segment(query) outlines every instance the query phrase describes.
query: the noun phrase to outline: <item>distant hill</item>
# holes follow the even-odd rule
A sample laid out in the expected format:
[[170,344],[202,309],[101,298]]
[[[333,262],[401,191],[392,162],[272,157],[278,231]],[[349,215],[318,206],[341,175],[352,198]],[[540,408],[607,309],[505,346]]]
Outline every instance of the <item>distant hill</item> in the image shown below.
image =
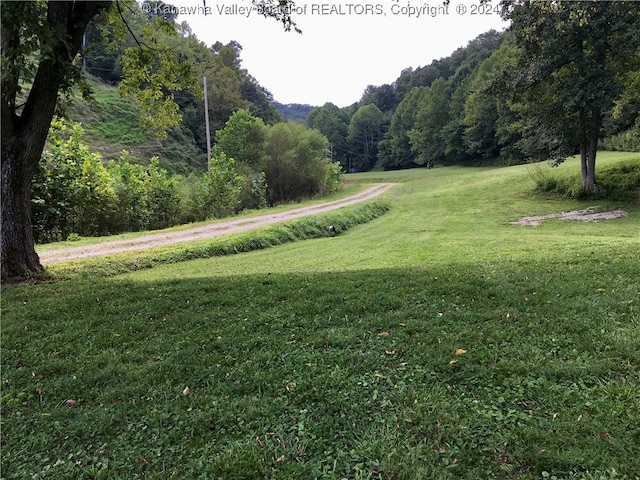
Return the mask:
[[295,103],[291,104],[284,104],[277,102],[273,102],[277,110],[286,120],[297,121],[305,122],[308,115],[315,107],[307,104],[299,104]]

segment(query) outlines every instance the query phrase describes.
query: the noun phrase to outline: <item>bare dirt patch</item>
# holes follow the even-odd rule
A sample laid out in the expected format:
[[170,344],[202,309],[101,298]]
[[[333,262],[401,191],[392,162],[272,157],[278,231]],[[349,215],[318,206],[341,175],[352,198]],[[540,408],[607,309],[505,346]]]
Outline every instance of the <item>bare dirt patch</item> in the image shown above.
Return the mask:
[[39,254],[42,265],[71,260],[106,255],[167,245],[177,243],[201,240],[244,231],[275,223],[326,212],[369,200],[380,195],[396,184],[390,183],[380,183],[372,186],[354,195],[338,200],[305,207],[296,208],[276,213],[264,214],[246,218],[228,220],[176,231],[152,233],[131,239],[107,241],[98,244],[47,251]]
[[530,226],[538,226],[542,220],[557,219],[577,221],[588,221],[586,222],[619,218],[627,215],[627,212],[623,210],[617,210],[605,212],[600,212],[596,213],[598,206],[593,206],[580,210],[576,210],[538,216],[523,217],[516,221],[508,223],[515,225]]

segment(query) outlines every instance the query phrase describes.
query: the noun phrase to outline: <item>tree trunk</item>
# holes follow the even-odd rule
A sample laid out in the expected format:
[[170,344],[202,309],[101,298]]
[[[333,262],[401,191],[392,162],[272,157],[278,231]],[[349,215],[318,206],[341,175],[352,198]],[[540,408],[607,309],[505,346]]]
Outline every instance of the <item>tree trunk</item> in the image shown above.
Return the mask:
[[2,178],[1,182],[2,194],[2,205],[1,209],[2,229],[0,244],[2,258],[1,271],[3,280],[12,277],[25,275],[29,273],[38,273],[42,271],[42,267],[35,251],[32,232],[30,203],[32,174],[25,172],[26,162],[20,156],[23,149],[11,146],[7,148],[3,138],[2,153]]
[[586,142],[582,142],[580,146],[580,157],[581,171],[582,185],[586,185],[587,180],[588,176],[588,167],[589,163],[588,158],[588,150]]
[[589,136],[588,154],[587,175],[586,179],[583,178],[583,186],[588,190],[592,189],[596,186],[595,170],[597,150],[600,133],[602,122],[602,116],[601,109],[597,107],[592,109],[591,126]]
[[[15,98],[3,93],[0,105],[2,125],[1,138],[2,174],[0,255],[2,280],[31,273],[39,273],[43,270],[35,250],[31,220],[31,184],[45,145],[49,127],[55,111],[59,88],[66,81],[73,61],[80,48],[83,34],[89,22],[95,15],[109,6],[110,2],[72,2],[50,1],[47,6],[47,18],[46,27],[56,34],[52,43],[39,46],[53,54],[40,62],[28,97],[20,115],[16,114]],[[3,49],[5,38],[19,38],[14,34],[21,28],[20,19],[2,18]],[[16,92],[16,85],[9,85],[9,91]],[[20,81],[17,76],[8,83]]]

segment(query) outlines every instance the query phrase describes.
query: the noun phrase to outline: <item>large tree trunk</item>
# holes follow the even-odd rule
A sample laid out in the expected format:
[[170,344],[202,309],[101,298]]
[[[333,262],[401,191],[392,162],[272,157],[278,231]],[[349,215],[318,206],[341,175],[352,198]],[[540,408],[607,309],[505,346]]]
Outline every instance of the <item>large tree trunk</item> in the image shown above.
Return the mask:
[[[2,256],[2,279],[42,271],[42,267],[35,251],[32,233],[30,203],[32,174],[25,172],[26,162],[20,157],[24,149],[13,145],[7,146],[3,138],[2,145],[2,178],[1,182],[2,194],[1,206],[2,231],[0,245]],[[3,125],[3,137],[4,131],[7,127]]]
[[[80,48],[83,34],[89,22],[95,15],[109,6],[110,2],[72,2],[50,1],[47,7],[47,27],[57,34],[50,43],[41,46],[53,54],[41,60],[28,97],[20,116],[16,111],[15,97],[3,94],[0,105],[2,122],[1,215],[2,220],[0,241],[1,263],[1,276],[3,280],[15,276],[42,272],[42,267],[34,247],[31,219],[31,184],[46,141],[49,127],[54,114],[59,89],[64,81],[68,80],[69,68]],[[14,19],[3,12],[2,27],[2,43],[3,49],[13,46],[12,42],[19,41],[20,19]],[[16,75],[8,83],[21,81]],[[9,85],[9,91],[15,92],[15,85]],[[45,42],[49,40],[44,34],[41,41]]]

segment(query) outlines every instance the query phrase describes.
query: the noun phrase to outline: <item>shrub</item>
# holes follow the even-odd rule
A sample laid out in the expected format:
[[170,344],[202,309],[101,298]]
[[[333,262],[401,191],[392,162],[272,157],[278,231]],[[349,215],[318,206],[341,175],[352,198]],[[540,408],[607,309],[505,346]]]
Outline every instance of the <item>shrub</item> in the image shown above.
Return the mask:
[[130,163],[130,156],[127,151],[123,151],[117,161],[109,163],[109,171],[113,178],[118,201],[116,219],[113,224],[116,232],[163,228],[176,224],[180,210],[180,200],[178,188],[175,180],[169,176],[167,171],[159,166],[159,161],[158,157],[152,157],[150,165],[146,167],[141,165]]
[[210,170],[203,176],[196,194],[196,203],[199,215],[202,219],[213,218],[221,218],[237,212],[239,208],[239,198],[241,187],[242,177],[235,172],[235,160],[229,157],[218,147],[214,147],[210,164]]
[[40,243],[65,239],[71,231],[81,235],[89,235],[109,233],[117,199],[113,183],[98,154],[89,152],[88,147],[80,141],[83,131],[80,125],[73,125],[70,130],[60,119],[53,119],[49,135],[49,148],[44,154],[34,177],[32,192],[32,222],[35,241]]
[[303,125],[291,122],[275,124],[268,129],[262,166],[267,181],[267,197],[270,205],[312,197],[319,194],[329,193],[340,184],[341,172],[338,166],[329,162],[326,157],[328,141],[319,131],[306,129]]
[[632,129],[603,139],[601,144],[602,150],[633,152],[640,152],[640,136],[637,131],[640,127],[636,127],[636,130]]
[[262,209],[268,207],[267,196],[267,186],[266,177],[264,172],[248,172],[242,176],[242,183],[239,201],[239,206],[240,210],[251,209]]
[[165,169],[160,168],[158,157],[152,157],[150,165],[146,168],[146,193],[149,212],[148,225],[150,229],[159,229],[168,227],[176,224],[180,209],[180,199],[176,183],[173,178],[170,177]]
[[119,232],[128,231],[139,231],[147,228],[149,213],[149,208],[144,177],[145,175],[144,169],[141,165],[129,163],[131,158],[128,151],[123,151],[116,161],[109,162],[108,169],[114,180],[114,186],[118,199],[114,223],[115,230]]

